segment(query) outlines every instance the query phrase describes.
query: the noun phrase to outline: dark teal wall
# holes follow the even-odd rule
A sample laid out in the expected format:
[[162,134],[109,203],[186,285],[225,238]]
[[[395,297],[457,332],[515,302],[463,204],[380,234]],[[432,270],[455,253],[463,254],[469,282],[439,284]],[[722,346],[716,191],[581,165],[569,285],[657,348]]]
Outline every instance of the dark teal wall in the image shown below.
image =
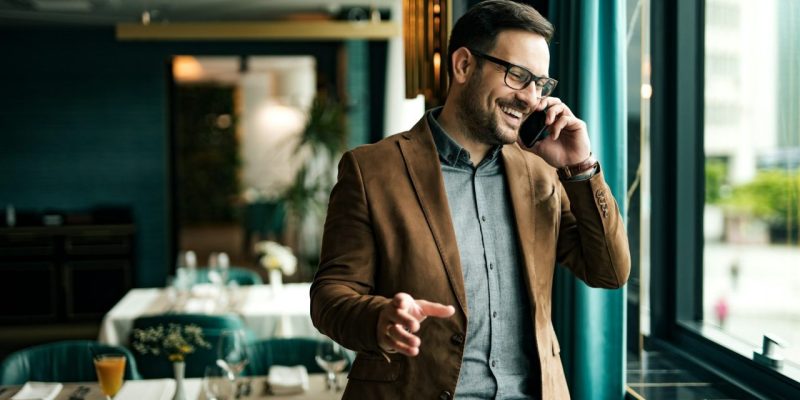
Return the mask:
[[46,209],[79,210],[99,205],[119,205],[132,207],[137,228],[137,264],[134,278],[137,286],[161,286],[172,262],[170,252],[170,188],[167,61],[172,54],[212,55],[217,54],[313,54],[325,80],[335,88],[336,43],[182,42],[117,42],[112,29],[0,29],[0,139],[0,207],[13,203],[17,209],[36,210]]

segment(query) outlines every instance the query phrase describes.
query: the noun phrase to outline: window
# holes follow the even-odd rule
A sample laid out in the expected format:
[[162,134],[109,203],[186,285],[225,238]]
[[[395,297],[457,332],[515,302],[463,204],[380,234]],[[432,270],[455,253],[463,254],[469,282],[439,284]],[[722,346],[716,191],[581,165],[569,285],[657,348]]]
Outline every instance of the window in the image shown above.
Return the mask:
[[[707,0],[705,10],[705,101],[704,142],[705,196],[703,218],[702,325],[717,328],[724,334],[750,348],[761,348],[763,335],[779,336],[786,347],[783,351],[787,364],[800,366],[800,247],[798,214],[800,186],[800,150],[797,139],[800,135],[800,125],[796,116],[800,85],[797,69],[790,69],[792,59],[798,65],[800,37],[800,6],[789,0],[738,1],[724,0]],[[745,14],[749,18],[728,18]],[[739,84],[728,85],[731,80]]]
[[[800,398],[800,184],[800,3],[793,0],[766,0],[755,2],[744,0],[681,0],[652,3],[652,80],[650,154],[650,170],[642,173],[650,178],[649,203],[641,207],[650,211],[649,274],[650,323],[642,331],[649,331],[648,339],[685,357],[747,390],[754,397]],[[781,367],[770,365],[759,356],[765,335],[777,336],[787,347],[777,350],[786,358]]]

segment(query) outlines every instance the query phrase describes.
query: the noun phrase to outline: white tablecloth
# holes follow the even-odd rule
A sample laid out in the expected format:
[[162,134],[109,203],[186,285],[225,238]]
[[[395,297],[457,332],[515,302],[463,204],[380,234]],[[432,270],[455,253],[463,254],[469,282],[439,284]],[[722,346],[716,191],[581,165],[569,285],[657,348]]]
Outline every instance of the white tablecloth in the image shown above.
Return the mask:
[[184,312],[215,314],[230,312],[237,314],[244,320],[246,326],[260,339],[272,337],[316,337],[320,335],[313,325],[310,318],[309,283],[284,284],[282,290],[275,294],[269,285],[242,286],[230,292],[230,306],[221,308],[215,305],[212,290],[194,290],[195,296],[181,301],[169,300],[175,296],[165,288],[147,289],[132,289],[104,316],[98,341],[113,345],[127,345],[134,319],[140,316]]
[[[170,400],[174,394],[176,382],[172,379],[155,379],[150,380],[126,381],[114,400]],[[324,374],[309,374],[309,390],[302,394],[279,396],[265,393],[264,388],[265,377],[246,378],[251,380],[251,386],[252,390],[250,396],[241,397],[241,399],[277,399],[312,400],[326,400],[341,399],[342,392],[325,391]],[[105,398],[100,391],[96,382],[88,383],[65,383],[60,393],[56,396],[55,400],[68,400],[73,393],[81,386],[86,386],[89,390],[84,400],[101,400]],[[187,400],[206,400],[202,391],[202,378],[197,378],[184,379],[184,387]],[[17,393],[21,386],[0,386],[0,400],[7,400]]]

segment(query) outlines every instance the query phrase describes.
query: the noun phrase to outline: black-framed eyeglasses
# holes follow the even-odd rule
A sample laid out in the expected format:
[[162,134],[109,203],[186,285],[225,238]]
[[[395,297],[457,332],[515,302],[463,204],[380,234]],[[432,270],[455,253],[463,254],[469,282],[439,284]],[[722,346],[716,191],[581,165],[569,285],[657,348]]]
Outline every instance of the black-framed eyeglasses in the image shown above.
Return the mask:
[[469,49],[471,53],[481,58],[499,65],[505,68],[505,74],[504,81],[507,86],[516,90],[522,90],[529,86],[530,82],[535,82],[538,93],[540,97],[545,97],[550,95],[556,87],[558,81],[548,77],[540,77],[535,75],[526,68],[472,49]]

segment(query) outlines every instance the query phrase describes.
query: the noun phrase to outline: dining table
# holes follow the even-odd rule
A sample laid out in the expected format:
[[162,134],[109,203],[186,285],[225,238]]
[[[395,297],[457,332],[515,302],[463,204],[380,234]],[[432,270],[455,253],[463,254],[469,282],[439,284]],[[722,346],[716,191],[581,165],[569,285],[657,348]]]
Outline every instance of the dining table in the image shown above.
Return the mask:
[[[268,376],[245,377],[251,389],[249,395],[243,395],[233,398],[240,400],[252,400],[256,399],[275,400],[283,399],[292,400],[328,400],[341,399],[343,392],[339,390],[326,390],[325,374],[319,373],[308,374],[308,389],[301,393],[280,395],[273,394],[268,383]],[[175,379],[157,379],[135,380],[126,381],[113,400],[171,400],[175,393],[176,386]],[[104,400],[105,396],[101,392],[97,382],[81,382],[77,383],[63,383],[60,392],[51,400]],[[208,400],[204,392],[201,378],[189,378],[184,380],[184,391],[186,400]],[[0,400],[9,400],[21,389],[23,385],[13,385],[9,386],[0,386]]]
[[267,285],[257,285],[220,288],[210,284],[195,285],[191,290],[179,291],[172,287],[162,288],[136,288],[131,290],[103,317],[98,340],[103,343],[111,345],[127,345],[135,319],[142,316],[176,313],[209,314],[207,315],[234,314],[241,317],[246,327],[255,335],[256,339],[265,339],[275,337],[320,337],[310,318],[310,283],[289,283],[277,288]]

